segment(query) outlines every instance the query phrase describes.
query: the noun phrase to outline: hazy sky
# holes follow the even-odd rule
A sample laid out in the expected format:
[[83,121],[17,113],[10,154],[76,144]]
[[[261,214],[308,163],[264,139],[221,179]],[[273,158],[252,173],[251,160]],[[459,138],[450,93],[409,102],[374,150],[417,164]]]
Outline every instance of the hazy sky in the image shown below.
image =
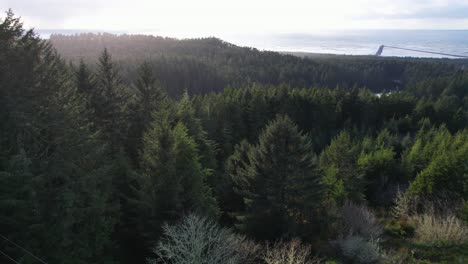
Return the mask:
[[468,29],[468,0],[288,0],[284,1],[264,0],[112,0],[0,0],[0,7],[4,10],[11,7],[17,15],[21,15],[26,25],[41,29],[97,29],[139,31],[144,30],[156,30],[167,33],[189,32],[193,34],[234,33],[238,32],[251,33],[272,32],[305,33],[318,30],[337,29]]

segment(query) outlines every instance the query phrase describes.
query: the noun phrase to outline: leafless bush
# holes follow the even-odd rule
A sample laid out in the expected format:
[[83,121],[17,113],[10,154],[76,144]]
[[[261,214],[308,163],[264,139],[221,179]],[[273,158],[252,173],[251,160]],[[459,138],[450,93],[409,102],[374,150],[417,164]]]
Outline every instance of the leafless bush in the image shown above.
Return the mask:
[[358,263],[376,263],[380,258],[380,252],[379,243],[378,239],[367,239],[360,236],[349,236],[336,242],[341,251],[343,255],[347,258],[355,261]]
[[453,215],[437,216],[433,214],[425,213],[426,214],[415,215],[410,218],[415,228],[415,242],[431,246],[452,246],[465,244],[468,240],[468,227],[460,220]]
[[343,227],[343,233],[341,238],[332,242],[340,251],[343,256],[358,263],[375,263],[381,258],[381,254],[379,246],[380,238],[383,232],[383,228],[379,223],[370,209],[363,205],[357,205],[349,201],[345,203],[342,209]]
[[159,263],[184,264],[216,264],[221,263],[234,264],[249,263],[250,259],[258,251],[258,247],[252,248],[248,251],[244,251],[246,246],[254,247],[252,243],[248,241],[243,237],[234,234],[229,230],[224,228],[220,228],[217,224],[203,217],[199,217],[195,215],[189,215],[176,225],[164,225],[163,229],[164,233],[164,237],[153,250],[154,254],[158,257],[155,259],[149,259],[148,263],[154,264]]
[[342,212],[344,227],[345,236],[356,235],[366,238],[377,238],[381,236],[383,232],[383,228],[377,221],[373,213],[365,206],[361,205],[357,205],[353,203],[348,201],[343,207]]
[[262,258],[266,264],[311,264],[320,263],[320,259],[311,255],[311,247],[308,245],[303,245],[299,239],[295,239],[288,242],[278,242],[271,246],[267,246]]

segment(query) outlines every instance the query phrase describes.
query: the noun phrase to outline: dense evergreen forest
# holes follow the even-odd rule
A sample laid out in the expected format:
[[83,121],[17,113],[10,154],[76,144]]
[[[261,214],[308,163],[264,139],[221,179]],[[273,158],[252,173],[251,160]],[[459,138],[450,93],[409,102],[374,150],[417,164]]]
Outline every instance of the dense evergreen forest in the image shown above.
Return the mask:
[[468,263],[468,75],[468,60],[388,58],[364,56],[328,56],[307,58],[235,46],[215,38],[183,40],[135,35],[85,34],[71,36],[55,35],[45,41],[31,30],[25,30],[19,18],[9,10],[0,23],[0,263],[130,263],[231,263],[301,264],[309,263]]

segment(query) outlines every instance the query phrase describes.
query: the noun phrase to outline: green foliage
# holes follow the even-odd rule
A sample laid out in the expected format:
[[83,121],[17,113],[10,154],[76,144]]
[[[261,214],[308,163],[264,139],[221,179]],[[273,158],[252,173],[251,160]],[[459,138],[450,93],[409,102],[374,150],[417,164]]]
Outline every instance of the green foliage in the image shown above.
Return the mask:
[[360,149],[359,143],[353,142],[348,132],[341,132],[338,136],[334,138],[328,147],[324,149],[320,156],[320,167],[325,173],[324,181],[328,188],[328,198],[333,200],[339,204],[343,204],[346,199],[350,199],[356,201],[360,201],[363,199],[364,187],[364,181],[363,176],[359,173],[357,161]]
[[414,226],[406,219],[392,219],[385,227],[385,231],[389,234],[396,237],[403,238],[408,237],[412,237],[414,234]]
[[392,180],[396,182],[399,180],[397,176],[398,170],[397,160],[395,158],[396,154],[394,150],[394,145],[396,145],[396,137],[389,134],[388,130],[382,130],[375,140],[365,138],[362,143],[361,152],[357,160],[357,164],[362,178],[367,182],[365,187],[367,199],[375,203],[383,203],[391,201],[386,201],[382,194],[387,186]]
[[436,248],[431,246],[415,245],[412,250],[414,256],[413,263],[465,263],[468,258],[468,246],[454,247]]
[[416,172],[416,179],[410,184],[409,192],[416,195],[433,194],[444,191],[448,191],[452,195],[467,199],[468,197],[467,182],[468,164],[465,159],[468,155],[468,134],[466,130],[457,133],[453,135],[443,126],[438,128],[431,128],[427,131],[421,130],[417,139],[412,147],[404,158],[404,162],[409,165],[410,171]]
[[183,123],[188,130],[188,132],[195,141],[199,149],[200,153],[204,153],[201,156],[201,164],[207,168],[212,169],[216,168],[215,151],[215,146],[213,141],[208,139],[207,134],[204,129],[201,123],[201,120],[197,117],[191,101],[189,96],[186,91],[180,100],[179,100],[176,111],[176,118],[179,122]]
[[465,202],[462,209],[461,210],[461,219],[465,221],[465,223],[467,223],[468,225],[468,202],[465,201]]

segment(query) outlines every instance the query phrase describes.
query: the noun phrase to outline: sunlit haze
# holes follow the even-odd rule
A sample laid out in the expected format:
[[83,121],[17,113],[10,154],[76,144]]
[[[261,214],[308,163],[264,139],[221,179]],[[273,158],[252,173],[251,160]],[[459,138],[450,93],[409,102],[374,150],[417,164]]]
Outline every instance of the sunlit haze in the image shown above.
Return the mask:
[[468,0],[374,0],[335,0],[319,1],[311,0],[270,1],[262,0],[257,1],[247,0],[228,1],[210,0],[191,1],[175,0],[137,0],[131,1],[117,0],[113,1],[101,0],[0,0],[2,8],[12,8],[16,14],[21,16],[27,26],[33,26],[38,29],[78,29],[101,30],[119,30],[139,32],[151,32],[156,34],[178,36],[192,36],[215,35],[230,33],[306,33],[332,29],[468,29]]

